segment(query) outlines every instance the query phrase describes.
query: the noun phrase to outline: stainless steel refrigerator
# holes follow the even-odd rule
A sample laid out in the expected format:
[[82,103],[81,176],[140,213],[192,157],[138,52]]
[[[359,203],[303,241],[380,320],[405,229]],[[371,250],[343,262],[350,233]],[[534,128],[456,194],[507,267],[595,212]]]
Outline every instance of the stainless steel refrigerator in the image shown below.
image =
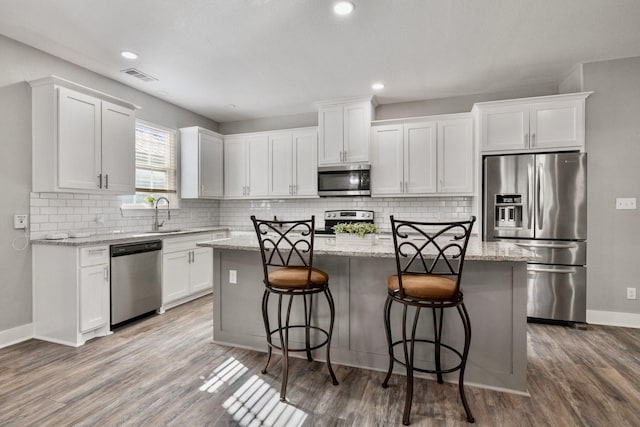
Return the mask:
[[581,323],[586,321],[586,153],[553,153],[491,156],[484,157],[483,205],[484,209],[483,231],[485,240],[490,241],[500,240],[511,241],[538,254],[540,259],[528,264],[527,284],[528,288],[527,316],[532,318]]

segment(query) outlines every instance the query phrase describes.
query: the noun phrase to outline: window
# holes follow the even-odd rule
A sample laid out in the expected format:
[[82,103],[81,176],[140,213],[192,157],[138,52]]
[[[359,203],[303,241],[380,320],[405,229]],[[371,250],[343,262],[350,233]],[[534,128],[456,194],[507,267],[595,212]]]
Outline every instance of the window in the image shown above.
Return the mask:
[[136,147],[135,151],[136,161],[136,194],[131,196],[125,196],[122,203],[130,207],[148,206],[144,199],[151,194],[156,197],[165,196],[170,200],[172,207],[177,207],[176,180],[176,142],[177,138],[176,131],[143,121],[137,120],[135,132]]

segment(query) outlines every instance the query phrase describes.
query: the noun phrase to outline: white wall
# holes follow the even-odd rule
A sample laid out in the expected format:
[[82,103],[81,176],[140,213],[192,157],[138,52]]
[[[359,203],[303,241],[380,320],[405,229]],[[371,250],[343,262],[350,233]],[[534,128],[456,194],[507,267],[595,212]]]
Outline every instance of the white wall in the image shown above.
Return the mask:
[[[19,213],[29,213],[31,182],[31,98],[30,87],[26,82],[53,74],[81,84],[127,100],[143,107],[137,114],[139,118],[173,128],[197,125],[217,131],[217,123],[65,61],[0,35],[0,126],[2,138],[0,145],[0,180],[3,184],[3,193],[0,205],[0,273],[0,345],[4,332],[14,330],[31,322],[32,315],[31,300],[31,247],[22,252],[12,248],[11,243],[13,239],[21,237],[24,233],[13,229],[13,215]],[[217,209],[215,202],[212,209]]]
[[626,300],[626,287],[640,288],[640,210],[615,210],[615,197],[635,197],[640,199],[640,57],[598,62],[584,64],[583,90],[595,92],[586,100],[586,145],[588,156],[588,321],[596,320],[600,323],[619,324],[640,327],[640,300]]

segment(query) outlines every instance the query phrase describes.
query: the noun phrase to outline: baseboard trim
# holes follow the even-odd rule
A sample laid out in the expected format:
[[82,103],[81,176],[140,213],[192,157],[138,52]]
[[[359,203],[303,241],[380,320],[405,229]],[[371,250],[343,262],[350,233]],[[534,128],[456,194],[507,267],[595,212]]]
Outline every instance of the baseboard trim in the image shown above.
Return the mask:
[[34,331],[33,324],[31,323],[29,324],[23,325],[6,330],[0,332],[0,348],[7,347],[20,342],[25,341],[34,337]]
[[594,310],[587,310],[587,323],[590,324],[635,328],[640,328],[640,314],[638,313],[617,312]]

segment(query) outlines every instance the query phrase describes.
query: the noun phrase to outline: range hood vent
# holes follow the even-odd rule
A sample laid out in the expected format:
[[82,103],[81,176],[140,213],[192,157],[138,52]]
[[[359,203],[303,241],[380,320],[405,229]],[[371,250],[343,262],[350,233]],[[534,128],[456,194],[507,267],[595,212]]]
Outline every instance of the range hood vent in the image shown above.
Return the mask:
[[125,69],[120,71],[122,72],[146,82],[158,81],[158,79],[151,76],[135,68],[128,68],[130,69]]

